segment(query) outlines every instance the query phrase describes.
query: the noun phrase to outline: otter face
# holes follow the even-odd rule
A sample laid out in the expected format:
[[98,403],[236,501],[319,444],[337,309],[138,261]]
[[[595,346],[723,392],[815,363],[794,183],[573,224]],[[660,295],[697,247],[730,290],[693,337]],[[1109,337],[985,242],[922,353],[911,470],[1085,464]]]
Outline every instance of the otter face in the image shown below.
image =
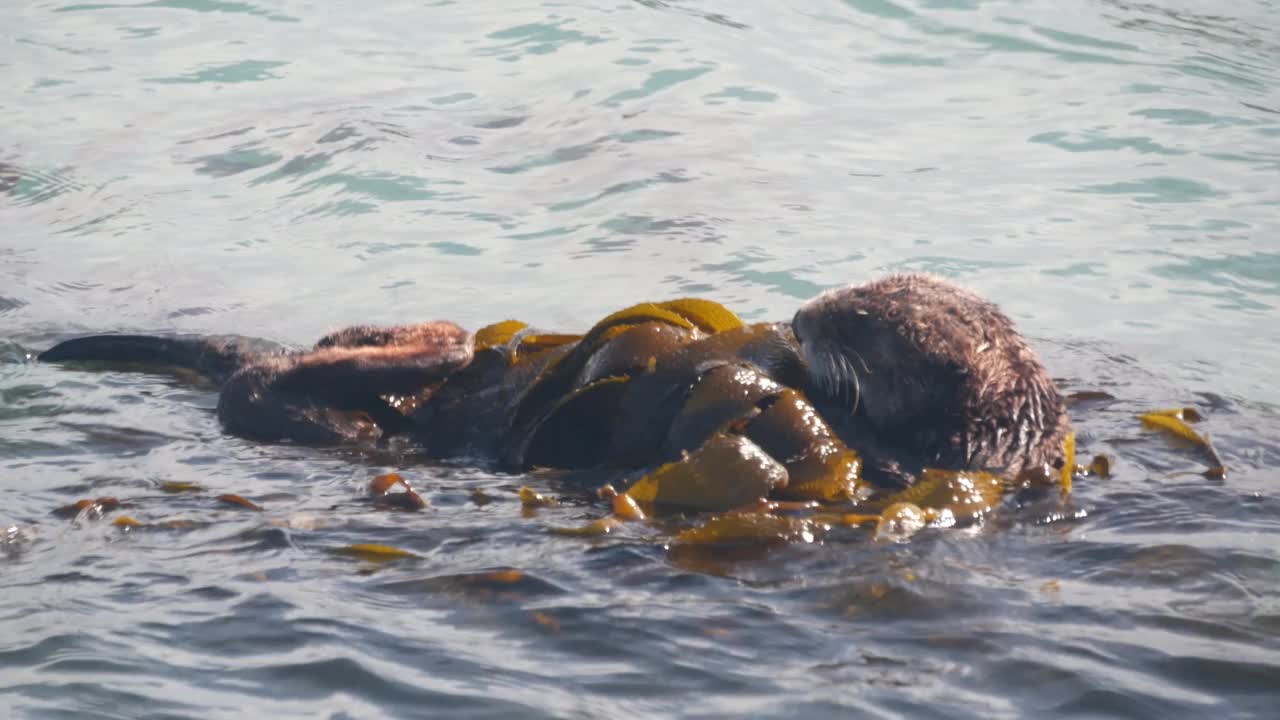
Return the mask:
[[888,327],[863,295],[861,287],[849,287],[826,292],[803,304],[793,319],[793,331],[799,344],[807,372],[810,390],[852,417],[860,413],[878,427],[894,425],[899,419],[914,415],[925,393],[920,375],[906,372],[914,363],[905,360],[911,354],[904,338]]

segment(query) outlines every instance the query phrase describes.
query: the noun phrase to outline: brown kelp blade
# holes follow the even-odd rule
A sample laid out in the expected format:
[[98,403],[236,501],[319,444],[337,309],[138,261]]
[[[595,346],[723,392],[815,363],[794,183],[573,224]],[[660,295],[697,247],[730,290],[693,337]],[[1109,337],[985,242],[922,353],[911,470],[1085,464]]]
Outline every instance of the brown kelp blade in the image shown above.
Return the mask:
[[997,476],[986,472],[925,469],[915,484],[904,490],[859,506],[865,509],[883,509],[898,503],[910,503],[923,509],[950,512],[956,521],[976,520],[994,509],[999,503],[1005,492],[1005,481]]
[[748,505],[768,496],[773,489],[787,484],[787,476],[785,468],[745,437],[720,433],[712,437],[701,447],[681,460],[665,464],[634,483],[626,494],[643,506],[702,511],[724,511]]

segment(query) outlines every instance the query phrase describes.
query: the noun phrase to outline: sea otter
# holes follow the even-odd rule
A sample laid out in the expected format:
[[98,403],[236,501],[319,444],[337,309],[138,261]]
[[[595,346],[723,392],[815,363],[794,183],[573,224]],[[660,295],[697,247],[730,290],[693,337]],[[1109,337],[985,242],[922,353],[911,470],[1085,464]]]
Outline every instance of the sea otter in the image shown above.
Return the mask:
[[1063,399],[1034,351],[997,306],[954,284],[930,275],[904,274],[825,292],[803,304],[790,324],[805,360],[810,395],[845,440],[877,460],[882,472],[909,477],[924,467],[963,470],[983,470],[1011,477],[1028,468],[1061,463],[1063,442],[1072,430]]
[[255,439],[329,444],[367,435],[409,435],[435,457],[465,455],[493,461],[503,468],[643,468],[687,460],[705,446],[731,447],[778,461],[788,471],[779,482],[773,469],[759,473],[780,494],[808,487],[801,497],[849,497],[862,492],[859,452],[872,483],[907,485],[921,469],[982,470],[1010,476],[1032,467],[1061,462],[1062,442],[1070,428],[1062,399],[1033,351],[997,307],[944,280],[924,275],[900,275],[827,292],[802,305],[790,323],[746,325],[716,303],[691,299],[638,305],[605,318],[583,336],[542,333],[510,320],[470,334],[446,320],[396,328],[353,327],[325,337],[309,352],[258,354],[231,340],[98,336],[67,341],[38,356],[44,361],[98,360],[180,365],[196,369],[223,383],[218,416],[228,432]]

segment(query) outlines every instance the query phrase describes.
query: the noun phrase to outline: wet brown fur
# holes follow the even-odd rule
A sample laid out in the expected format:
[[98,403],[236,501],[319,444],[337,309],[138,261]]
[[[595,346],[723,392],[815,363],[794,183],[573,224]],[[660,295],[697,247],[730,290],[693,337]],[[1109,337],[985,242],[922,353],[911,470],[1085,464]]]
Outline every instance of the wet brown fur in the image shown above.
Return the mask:
[[229,432],[261,440],[291,439],[312,444],[329,444],[372,432],[371,423],[384,435],[406,430],[410,421],[384,400],[385,395],[416,394],[467,366],[472,356],[472,339],[469,333],[452,322],[439,321],[391,328],[352,327],[324,337],[311,352],[260,357],[233,374],[223,387],[218,408],[219,417]]
[[[1013,477],[1025,468],[1061,463],[1063,443],[1071,428],[1063,400],[1035,352],[997,306],[950,282],[927,274],[892,275],[866,284],[830,290],[805,303],[794,316],[793,329],[802,347],[812,381],[811,395],[824,396],[820,405],[850,446],[861,449],[885,474],[914,475],[923,467],[986,470]],[[842,383],[823,383],[832,366],[831,355],[838,355],[857,379],[845,376]]]

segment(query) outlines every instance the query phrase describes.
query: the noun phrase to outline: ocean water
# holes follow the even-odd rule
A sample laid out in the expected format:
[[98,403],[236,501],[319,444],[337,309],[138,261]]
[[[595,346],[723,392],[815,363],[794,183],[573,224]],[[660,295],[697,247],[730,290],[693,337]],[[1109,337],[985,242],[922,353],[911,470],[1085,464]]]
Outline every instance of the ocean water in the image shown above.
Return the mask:
[[[13,2],[0,6],[0,717],[22,718],[443,717],[1275,717],[1280,700],[1280,388],[1280,5],[1276,1],[964,0],[638,0],[414,2],[176,0]],[[583,501],[524,513],[513,490],[524,484],[558,495],[555,478],[500,475],[383,452],[262,445],[222,436],[214,419],[215,389],[180,379],[40,366],[29,355],[68,335],[111,330],[247,334],[302,345],[341,325],[449,318],[471,328],[509,317],[570,331],[640,299],[714,297],[750,319],[784,319],[818,290],[906,269],[944,274],[999,302],[1033,341],[1066,391],[1110,394],[1072,407],[1082,452],[1115,458],[1112,479],[1081,478],[1065,509],[1014,508],[976,530],[926,532],[903,544],[879,544],[852,530],[743,557],[675,554],[658,528],[636,525],[591,541],[548,534],[605,513]],[[1225,479],[1203,478],[1200,455],[1138,425],[1140,411],[1194,405],[1230,470]],[[379,512],[364,497],[370,477],[400,471],[432,504],[421,513]],[[147,528],[50,514],[78,498],[117,496]],[[334,553],[350,543],[389,543],[419,557],[382,565]],[[262,514],[216,503],[222,492],[251,497]],[[196,482],[203,492],[165,493],[167,482]]]

